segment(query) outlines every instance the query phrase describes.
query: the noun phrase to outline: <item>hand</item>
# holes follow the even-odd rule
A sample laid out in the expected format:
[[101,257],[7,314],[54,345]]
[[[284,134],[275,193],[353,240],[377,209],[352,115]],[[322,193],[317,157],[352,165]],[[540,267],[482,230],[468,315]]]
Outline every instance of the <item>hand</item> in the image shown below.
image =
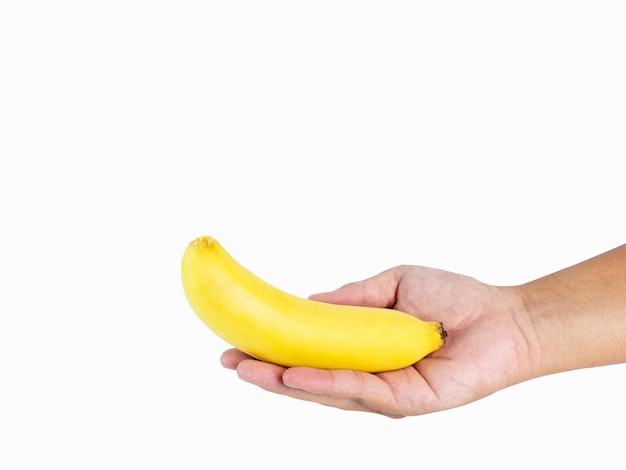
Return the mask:
[[487,285],[469,277],[440,270],[416,266],[398,266],[363,281],[352,283],[331,292],[310,296],[316,300],[332,303],[394,308],[423,319],[442,322],[448,334],[443,347],[410,367],[398,370],[374,374],[348,370],[325,370],[302,367],[287,368],[257,360],[235,349],[226,350],[221,359],[224,367],[236,370],[241,379],[274,393],[348,410],[373,412],[396,418],[444,410],[466,404],[531,377],[532,359],[536,349],[532,340],[531,328],[519,296],[514,289]]

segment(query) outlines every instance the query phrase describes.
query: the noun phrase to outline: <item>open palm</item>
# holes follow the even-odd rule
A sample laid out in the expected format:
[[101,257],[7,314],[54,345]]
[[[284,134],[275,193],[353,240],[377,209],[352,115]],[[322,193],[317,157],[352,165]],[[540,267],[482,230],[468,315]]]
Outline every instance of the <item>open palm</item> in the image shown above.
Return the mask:
[[332,292],[311,296],[316,300],[333,303],[393,308],[416,316],[422,319],[442,322],[448,334],[446,342],[442,348],[410,367],[376,374],[347,370],[326,370],[303,367],[287,368],[257,360],[235,349],[227,350],[222,357],[222,364],[227,368],[236,369],[240,378],[272,392],[343,409],[374,412],[393,417],[416,415],[452,408],[474,401],[527,378],[532,361],[533,346],[521,302],[514,289],[487,285],[469,277],[441,270],[417,266],[398,266],[363,281],[348,284]]

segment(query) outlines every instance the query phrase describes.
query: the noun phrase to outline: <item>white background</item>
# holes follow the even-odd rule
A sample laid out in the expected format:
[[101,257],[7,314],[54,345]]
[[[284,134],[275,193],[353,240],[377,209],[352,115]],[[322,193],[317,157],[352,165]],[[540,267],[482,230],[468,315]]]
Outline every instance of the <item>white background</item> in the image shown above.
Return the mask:
[[617,366],[561,374],[530,381],[456,410],[400,420],[338,410],[272,395],[242,381],[219,365],[219,354],[227,347],[195,318],[184,298],[179,277],[180,259],[188,241],[202,234],[214,235],[243,265],[282,289],[304,296],[372,275],[397,263],[420,264],[463,273],[493,284],[520,284],[624,243],[624,158],[626,154],[626,10],[621,2],[568,2],[176,1],[40,2],[8,0],[0,5],[0,289],[0,468],[127,469],[334,468],[527,468],[618,467],[623,464],[626,368]]

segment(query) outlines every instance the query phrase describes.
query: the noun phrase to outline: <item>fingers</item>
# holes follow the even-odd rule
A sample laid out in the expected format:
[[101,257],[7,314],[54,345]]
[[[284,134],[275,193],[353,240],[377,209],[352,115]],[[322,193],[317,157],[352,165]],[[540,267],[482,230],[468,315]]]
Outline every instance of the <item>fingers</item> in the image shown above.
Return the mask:
[[[371,406],[367,391],[363,391],[364,396],[354,397],[355,390],[350,391],[351,387],[355,387],[356,393],[360,394],[361,381],[355,377],[351,381],[352,371],[334,371],[313,369],[301,367],[287,369],[277,366],[257,361],[242,361],[237,370],[239,376],[242,380],[256,385],[268,391],[305,401],[312,402],[345,410],[371,412],[398,417],[384,410],[380,410]],[[340,376],[344,374],[348,376],[348,381]],[[364,376],[371,375],[363,373]]]
[[282,378],[285,368],[277,365],[257,360],[246,354],[236,349],[229,349],[222,354],[221,359],[221,364],[226,368],[236,370],[239,378],[245,381],[258,386],[268,391],[300,399],[306,399],[306,393],[292,389],[284,384]]
[[287,368],[257,360],[235,349],[229,349],[222,354],[221,363],[226,368],[236,370],[239,378],[270,392],[305,401],[313,402],[345,410],[371,412],[395,418],[399,418],[405,416],[397,410],[393,394],[386,383],[375,375],[347,370],[324,370],[301,367]]
[[339,403],[349,403],[350,409],[360,409],[383,414],[394,417],[404,416],[398,409],[393,393],[388,384],[374,374],[350,370],[326,370],[301,367],[295,367],[286,370],[283,375],[283,383],[293,389],[302,390],[316,397],[325,397]]
[[392,307],[396,302],[396,294],[398,284],[405,270],[403,266],[399,266],[382,272],[370,278],[360,281],[347,284],[333,291],[329,292],[313,294],[308,298],[315,300],[331,303],[351,305],[356,305],[378,307]]
[[236,370],[239,363],[244,360],[252,359],[252,357],[236,349],[228,349],[221,355],[220,362],[222,366],[228,369]]

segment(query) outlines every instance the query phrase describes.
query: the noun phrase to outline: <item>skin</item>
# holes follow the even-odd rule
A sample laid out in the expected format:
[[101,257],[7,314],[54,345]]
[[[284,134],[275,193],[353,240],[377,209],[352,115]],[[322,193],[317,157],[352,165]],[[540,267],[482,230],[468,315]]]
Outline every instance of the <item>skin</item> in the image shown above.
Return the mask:
[[342,409],[377,413],[394,418],[426,414],[464,405],[521,382],[553,373],[626,362],[626,244],[578,264],[519,286],[497,286],[485,284],[471,277],[421,266],[397,266],[368,279],[348,284],[332,292],[317,294],[310,297],[324,302],[394,308],[427,320],[441,321],[449,334],[443,347],[410,367],[399,370],[373,374],[347,370],[325,370],[302,367],[286,368],[257,360],[235,349],[226,350],[221,357],[222,366],[237,371],[239,378],[271,392]]

